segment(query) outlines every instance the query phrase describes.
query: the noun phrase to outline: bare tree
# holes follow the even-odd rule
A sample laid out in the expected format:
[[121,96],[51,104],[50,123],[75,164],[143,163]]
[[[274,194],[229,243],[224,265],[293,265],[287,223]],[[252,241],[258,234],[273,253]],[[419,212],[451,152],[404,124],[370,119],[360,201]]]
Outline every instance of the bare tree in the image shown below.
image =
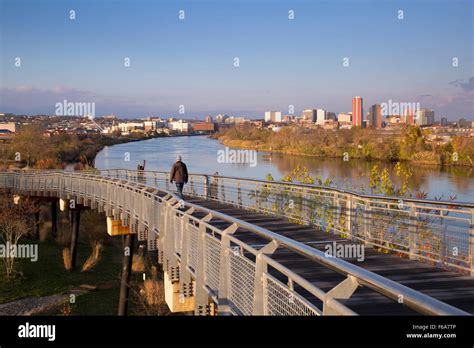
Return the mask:
[[[5,248],[16,248],[21,238],[34,231],[35,227],[35,222],[33,217],[39,208],[35,201],[27,198],[20,199],[15,203],[13,195],[5,194],[0,196],[0,240]],[[19,273],[20,273],[17,269],[16,258],[7,255],[1,258],[4,266],[6,279],[9,280]]]

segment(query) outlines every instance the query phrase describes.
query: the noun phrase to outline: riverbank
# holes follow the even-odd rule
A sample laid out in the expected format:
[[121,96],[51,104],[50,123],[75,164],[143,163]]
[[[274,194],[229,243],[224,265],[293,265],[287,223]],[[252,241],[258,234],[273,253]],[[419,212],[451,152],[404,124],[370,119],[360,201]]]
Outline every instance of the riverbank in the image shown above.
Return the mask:
[[379,130],[354,128],[349,130],[339,130],[335,131],[319,129],[308,129],[292,126],[282,128],[279,132],[247,126],[242,126],[220,131],[211,137],[218,140],[225,146],[236,148],[291,155],[297,155],[324,158],[341,158],[347,161],[351,159],[374,160],[385,162],[405,162],[420,165],[440,167],[449,166],[474,167],[474,138],[465,136],[454,137],[449,143],[439,144],[430,140],[430,134],[417,127],[408,127],[397,134],[384,133]]
[[45,137],[40,129],[36,128],[25,128],[14,136],[10,142],[0,143],[0,154],[3,156],[0,159],[0,166],[6,168],[15,168],[32,167],[40,169],[56,169],[65,168],[72,165],[77,169],[83,169],[89,167],[94,167],[95,159],[98,153],[106,147],[120,144],[129,143],[152,139],[162,137],[168,137],[167,135],[133,136],[124,136],[116,137],[99,134],[78,135],[70,134],[62,134]]

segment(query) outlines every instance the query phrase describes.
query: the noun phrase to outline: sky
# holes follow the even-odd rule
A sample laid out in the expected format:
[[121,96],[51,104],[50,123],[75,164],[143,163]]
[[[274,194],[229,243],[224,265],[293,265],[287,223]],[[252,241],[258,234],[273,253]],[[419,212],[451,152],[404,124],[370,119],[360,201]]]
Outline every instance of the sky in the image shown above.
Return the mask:
[[[437,119],[444,116],[451,120],[462,118],[474,119],[474,0],[305,0],[283,1],[273,0],[182,1],[140,0],[0,0],[0,111],[25,114],[54,114],[56,102],[94,102],[97,116],[111,114],[121,117],[172,116],[193,119],[220,113],[261,119],[266,110],[280,110],[287,115],[291,104],[296,115],[309,108],[321,108],[335,112],[351,111],[352,96],[363,96],[365,112],[373,103],[420,103],[420,107],[434,108]],[[293,11],[295,19],[289,19],[289,11]],[[71,10],[75,11],[75,19],[70,18]],[[184,19],[179,19],[180,11],[184,11]],[[184,105],[184,115],[178,112]],[[130,64],[125,66],[128,57]]]

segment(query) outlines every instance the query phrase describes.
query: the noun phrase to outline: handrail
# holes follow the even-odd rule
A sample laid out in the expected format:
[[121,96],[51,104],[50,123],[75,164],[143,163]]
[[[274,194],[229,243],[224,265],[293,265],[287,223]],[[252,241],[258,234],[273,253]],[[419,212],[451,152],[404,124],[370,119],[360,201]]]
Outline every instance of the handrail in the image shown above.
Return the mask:
[[[197,174],[190,174],[186,192],[191,195],[235,205],[241,208],[254,210],[315,226],[325,231],[339,234],[362,243],[404,254],[411,259],[433,262],[443,267],[460,272],[474,274],[474,204],[447,201],[392,197],[379,195],[365,195],[323,186],[259,180]],[[139,171],[124,169],[107,169],[97,171],[105,176],[128,178],[154,186],[169,189],[169,173],[160,171]]]
[[[364,285],[397,301],[400,295],[403,296],[404,302],[410,307],[424,314],[451,315],[467,315],[470,314],[457,308],[435,299],[391,280],[352,264],[344,260],[334,257],[327,257],[324,252],[292,239],[275,233],[264,228],[249,223],[243,220],[232,217],[226,214],[184,201],[185,206],[195,209],[227,222],[236,224],[241,227],[267,239],[276,241],[279,245],[302,255],[345,276],[351,275],[358,279],[361,285]],[[182,200],[172,192],[165,191],[178,201]]]
[[[245,178],[198,173],[194,173],[190,176],[214,177],[222,179],[228,179],[273,185],[292,186],[313,189],[322,189],[336,192],[344,194],[348,194],[362,198],[375,199],[383,199],[397,201],[402,200],[405,202],[439,205],[449,205],[455,207],[461,207],[474,208],[474,202],[464,202],[440,200],[424,199],[405,197],[388,196],[375,194],[367,194],[354,191],[341,189],[334,187],[319,185],[315,185],[291,182],[261,180],[257,179]],[[112,168],[110,169],[96,169],[100,172],[105,171],[125,171],[137,173],[150,173],[169,174],[167,171],[139,171],[130,169],[118,168]]]
[[[210,214],[215,218],[237,225],[270,241],[274,241],[280,246],[304,256],[312,260],[345,276],[351,276],[355,278],[360,285],[365,286],[389,298],[397,300],[401,295],[404,299],[403,303],[409,307],[421,313],[431,315],[435,314],[440,315],[470,315],[468,313],[422,293],[395,282],[343,260],[334,257],[328,258],[323,252],[302,243],[275,233],[263,228],[220,212],[203,207],[186,201],[182,201],[185,207],[200,211],[206,214]],[[164,200],[164,203],[175,209],[175,203],[182,200],[177,195],[169,191],[148,186],[138,182],[121,179],[117,181],[109,177],[99,175],[90,173],[66,172],[46,172],[46,174],[54,174],[65,177],[76,177],[102,181],[115,185],[120,184],[138,189],[149,189],[158,190],[167,195],[171,200]],[[9,172],[15,176],[24,175],[26,173]],[[37,173],[27,174],[25,175],[37,176]]]

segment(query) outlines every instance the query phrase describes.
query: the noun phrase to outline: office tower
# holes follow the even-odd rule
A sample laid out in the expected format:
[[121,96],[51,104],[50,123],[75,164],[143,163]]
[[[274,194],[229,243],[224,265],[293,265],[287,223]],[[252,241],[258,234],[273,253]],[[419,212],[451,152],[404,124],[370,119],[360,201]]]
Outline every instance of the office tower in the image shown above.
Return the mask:
[[405,123],[409,125],[414,125],[414,113],[412,109],[410,108],[406,110],[405,115]]
[[429,109],[421,109],[417,110],[415,123],[418,125],[422,126],[426,126],[433,125],[435,120],[434,111]]
[[308,122],[316,122],[316,110],[310,109],[308,109],[303,111],[303,121]]
[[448,122],[446,117],[442,117],[440,121],[441,122],[441,126],[445,127],[446,126],[448,125]]
[[363,101],[362,97],[358,96],[355,96],[352,101],[352,118],[353,126],[357,126],[361,127],[362,125],[363,111]]
[[375,104],[370,107],[369,112],[369,117],[370,126],[376,128],[382,128],[382,121],[381,108],[380,104]]
[[326,111],[322,109],[317,109],[316,112],[316,124],[320,125],[324,125],[326,118]]
[[265,118],[264,116],[265,122],[274,122],[278,123],[282,122],[282,113],[278,111],[268,111],[266,112],[265,113]]

